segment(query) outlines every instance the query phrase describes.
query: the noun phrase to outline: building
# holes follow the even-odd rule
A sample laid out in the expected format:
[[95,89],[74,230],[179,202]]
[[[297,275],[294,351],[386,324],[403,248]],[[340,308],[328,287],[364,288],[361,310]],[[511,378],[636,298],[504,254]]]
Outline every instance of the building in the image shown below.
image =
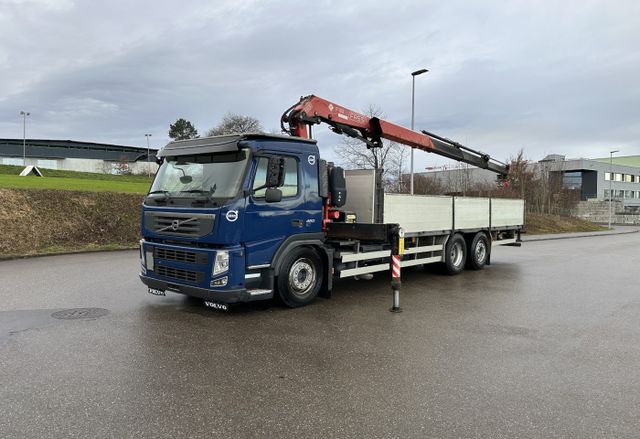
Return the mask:
[[[26,139],[26,165],[33,165],[40,168],[101,173],[118,173],[125,164],[129,171],[135,174],[143,174],[150,170],[153,174],[157,168],[155,161],[156,149],[150,149],[149,163],[147,163],[147,148],[67,140]],[[0,164],[23,166],[23,139],[0,139]]]
[[[612,199],[622,201],[624,206],[640,206],[640,156],[633,156],[614,158],[613,164],[609,164],[609,159],[567,159],[563,156],[553,154],[532,165],[535,171],[561,172],[564,187],[579,190],[581,200],[609,200],[611,187]],[[452,169],[438,170],[416,174],[437,180],[446,187],[455,188],[461,182],[468,182],[472,186],[476,184],[494,184],[496,180],[496,174],[487,170],[461,165]]]

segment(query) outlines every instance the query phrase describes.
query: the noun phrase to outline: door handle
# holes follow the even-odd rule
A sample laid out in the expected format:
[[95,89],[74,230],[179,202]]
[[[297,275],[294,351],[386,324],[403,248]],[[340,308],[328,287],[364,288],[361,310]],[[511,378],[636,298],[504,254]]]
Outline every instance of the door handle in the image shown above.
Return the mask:
[[297,227],[303,227],[303,221],[298,219],[291,221],[292,226]]

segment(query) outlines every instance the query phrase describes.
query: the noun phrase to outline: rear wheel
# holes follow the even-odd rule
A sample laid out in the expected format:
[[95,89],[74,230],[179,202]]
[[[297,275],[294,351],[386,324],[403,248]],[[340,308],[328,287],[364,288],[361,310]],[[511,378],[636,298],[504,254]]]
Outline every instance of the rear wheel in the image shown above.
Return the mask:
[[296,307],[303,306],[311,302],[317,295],[321,287],[323,278],[323,266],[320,257],[316,251],[308,247],[298,247],[293,250],[287,255],[280,268],[277,279],[277,284],[278,294],[282,302],[289,307]]
[[463,271],[465,265],[467,252],[466,247],[466,243],[461,234],[454,234],[449,239],[446,245],[445,252],[445,263],[446,271],[451,275],[457,274]]
[[467,260],[467,267],[474,270],[481,270],[487,262],[489,257],[490,248],[488,239],[485,233],[479,232],[473,238],[470,244]]

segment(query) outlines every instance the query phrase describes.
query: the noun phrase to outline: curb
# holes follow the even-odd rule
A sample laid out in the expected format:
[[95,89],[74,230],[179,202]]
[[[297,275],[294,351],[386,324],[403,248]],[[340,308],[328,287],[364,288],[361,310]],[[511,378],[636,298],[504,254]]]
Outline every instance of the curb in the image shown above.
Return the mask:
[[584,233],[566,236],[548,236],[540,235],[529,238],[522,239],[522,242],[532,242],[541,241],[556,240],[567,239],[582,238],[602,236],[607,236],[628,234],[640,232],[640,229],[636,229],[634,230],[621,231],[605,232],[596,232]]
[[133,247],[128,247],[113,249],[92,249],[71,251],[36,254],[16,256],[0,256],[0,262],[5,261],[23,259],[27,259],[43,257],[52,256],[70,255],[79,254],[91,253],[110,252],[129,251],[136,250],[140,247],[137,246],[131,246]]

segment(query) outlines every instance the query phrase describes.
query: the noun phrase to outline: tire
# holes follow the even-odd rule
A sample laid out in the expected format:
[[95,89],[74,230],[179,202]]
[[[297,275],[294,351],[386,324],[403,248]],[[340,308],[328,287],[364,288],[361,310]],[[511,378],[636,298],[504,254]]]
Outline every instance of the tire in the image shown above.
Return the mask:
[[317,252],[309,247],[297,247],[290,252],[285,258],[278,273],[277,280],[277,289],[280,300],[287,306],[293,308],[306,305],[312,301],[317,296],[322,284],[324,271],[322,262]]
[[465,240],[461,234],[453,234],[447,242],[445,250],[445,268],[448,274],[453,275],[457,274],[463,271],[466,263],[467,248]]
[[479,232],[473,238],[468,248],[467,263],[467,267],[473,270],[479,270],[483,268],[489,260],[490,248],[488,239],[485,233]]

